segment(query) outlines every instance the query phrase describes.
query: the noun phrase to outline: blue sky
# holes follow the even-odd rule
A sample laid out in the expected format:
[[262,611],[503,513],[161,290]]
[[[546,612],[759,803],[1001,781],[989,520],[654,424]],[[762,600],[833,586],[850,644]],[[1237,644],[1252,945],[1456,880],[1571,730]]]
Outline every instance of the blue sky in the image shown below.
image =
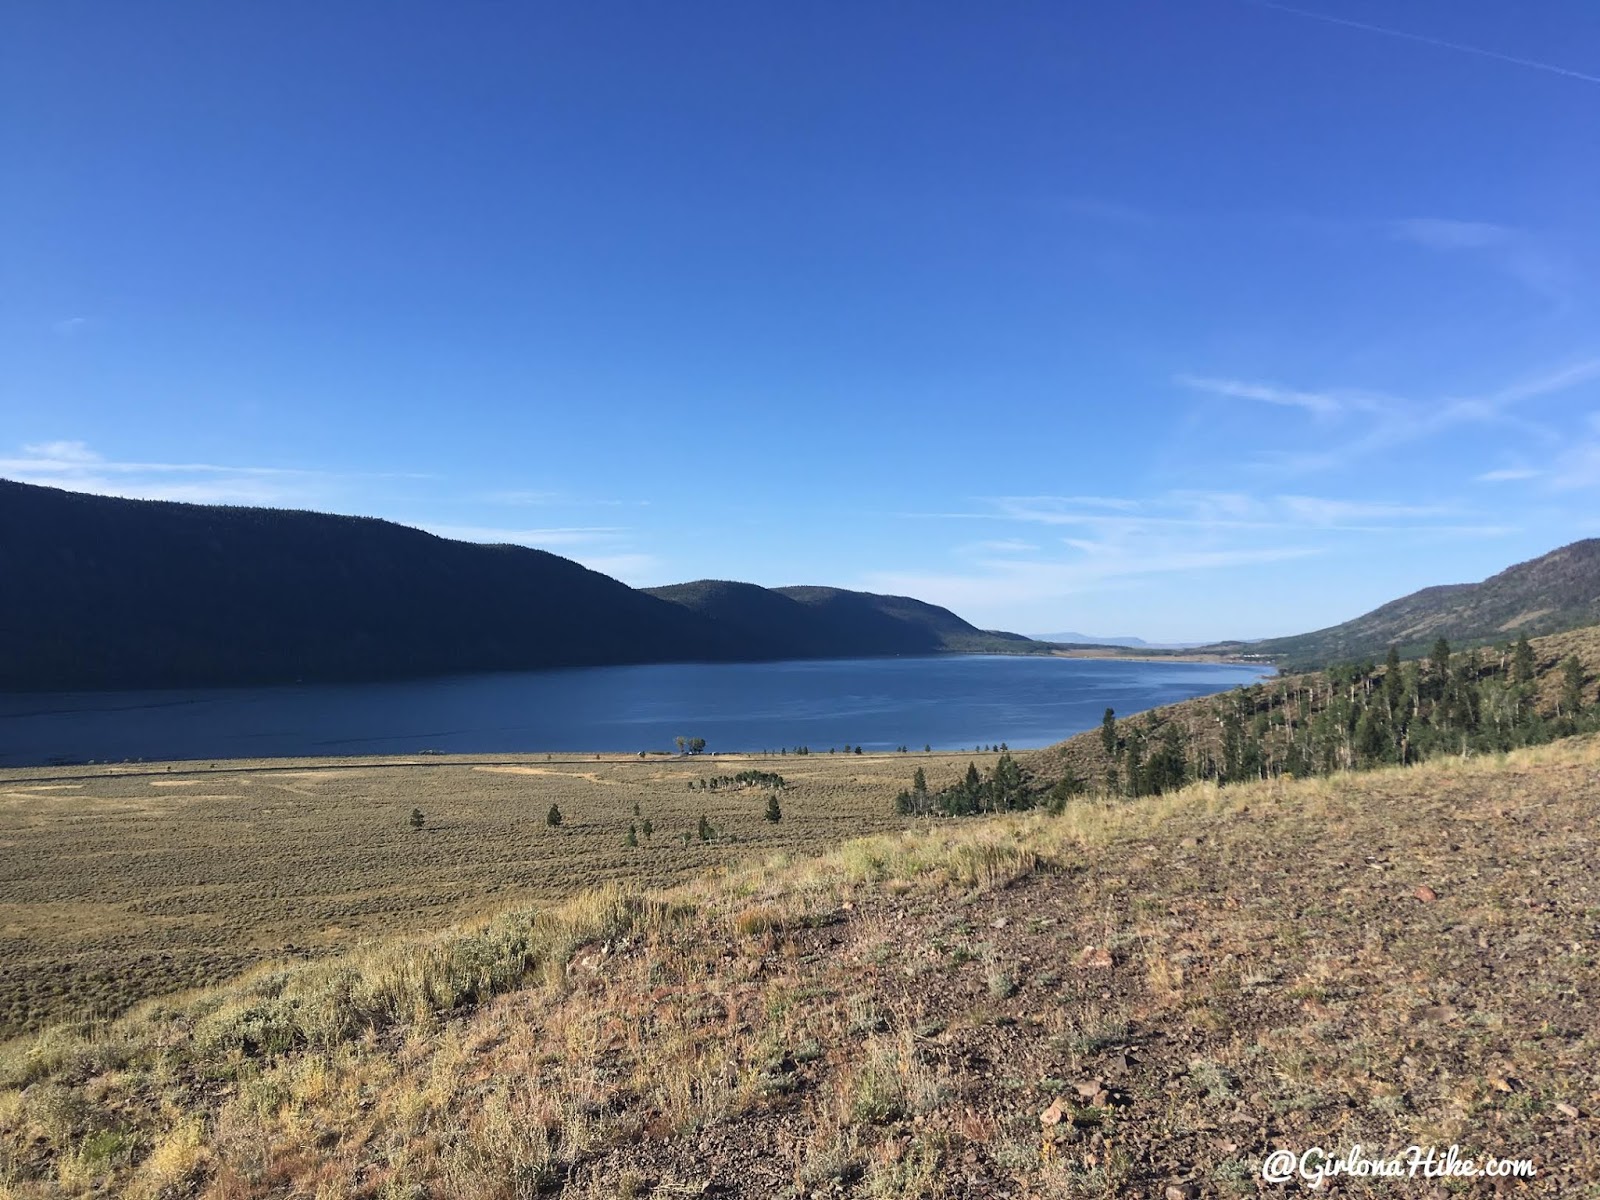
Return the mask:
[[387,517],[454,536],[540,545],[641,585],[711,576],[913,593],[989,626],[1187,639],[1292,633],[1339,621],[1421,585],[1474,579],[1600,529],[1600,5],[1575,0],[1512,7],[1499,0],[1137,0],[1116,4],[86,4],[63,0],[0,14],[0,222],[0,476],[120,495],[317,508]]

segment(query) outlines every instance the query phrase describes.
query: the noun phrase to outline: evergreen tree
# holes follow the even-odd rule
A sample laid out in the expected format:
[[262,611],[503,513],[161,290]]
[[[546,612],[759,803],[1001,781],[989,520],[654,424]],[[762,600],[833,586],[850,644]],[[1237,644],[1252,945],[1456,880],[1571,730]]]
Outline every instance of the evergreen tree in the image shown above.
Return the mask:
[[1533,652],[1525,631],[1517,639],[1513,656],[1512,681],[1519,686],[1531,685],[1534,679],[1535,665]]
[[970,761],[963,782],[963,791],[973,807],[968,811],[975,811],[980,801],[982,794],[982,780],[977,768]]
[[1002,754],[997,762],[990,780],[991,799],[994,807],[1004,811],[1025,807],[1025,782],[1021,769],[1008,752]]
[[763,817],[769,822],[776,824],[782,820],[782,811],[777,793],[769,793]]
[[552,804],[547,814],[547,825],[553,828],[561,826],[563,819],[562,813],[557,805]]
[[703,813],[699,818],[697,834],[700,842],[710,842],[714,836],[714,831],[706,816]]
[[625,839],[625,845],[629,848],[637,848],[638,844],[638,831],[636,825],[630,824]]
[[1050,790],[1046,798],[1047,811],[1057,815],[1063,812],[1072,798],[1083,793],[1084,785],[1072,772],[1066,771],[1063,776]]
[[413,830],[420,830],[424,827],[425,819],[423,812],[418,808],[414,808],[409,816],[408,823]]
[[1384,713],[1377,708],[1367,708],[1358,718],[1354,739],[1355,752],[1359,765],[1374,766],[1392,760],[1393,750],[1392,730]]
[[1143,794],[1141,788],[1144,781],[1143,763],[1144,743],[1144,732],[1135,724],[1129,732],[1123,753],[1126,765],[1126,780],[1127,794],[1132,797],[1137,797]]
[[1585,676],[1582,662],[1574,655],[1569,655],[1562,663],[1562,683],[1559,714],[1570,718],[1580,716],[1584,707],[1583,690]]
[[1153,751],[1143,765],[1140,792],[1144,794],[1157,794],[1179,788],[1186,782],[1187,766],[1183,735],[1176,722],[1168,722],[1162,731]]
[[1118,745],[1115,716],[1114,710],[1110,707],[1106,707],[1101,724],[1102,743],[1107,756],[1116,757]]

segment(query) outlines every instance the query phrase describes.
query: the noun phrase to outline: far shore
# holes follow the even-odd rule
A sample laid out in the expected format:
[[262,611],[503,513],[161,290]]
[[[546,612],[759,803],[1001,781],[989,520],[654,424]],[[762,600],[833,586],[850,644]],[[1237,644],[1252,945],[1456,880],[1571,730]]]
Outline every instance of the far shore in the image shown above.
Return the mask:
[[1057,649],[1049,652],[1052,657],[1144,662],[1177,662],[1250,666],[1270,670],[1276,669],[1273,663],[1265,659],[1242,655],[1200,651],[1154,651],[1142,652],[1125,648],[1081,648],[1077,649]]

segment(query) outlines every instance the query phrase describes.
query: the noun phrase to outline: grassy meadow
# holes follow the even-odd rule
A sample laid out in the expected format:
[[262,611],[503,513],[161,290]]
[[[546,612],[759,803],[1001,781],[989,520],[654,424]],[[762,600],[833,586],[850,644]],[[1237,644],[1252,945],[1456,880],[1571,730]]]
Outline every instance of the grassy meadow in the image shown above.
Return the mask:
[[[920,765],[932,780],[953,779],[971,761],[988,768],[992,754],[822,755],[771,757],[479,757],[231,762],[25,769],[0,771],[0,1039],[59,1020],[109,1016],[144,998],[217,982],[263,960],[321,956],[382,935],[431,930],[491,911],[611,884],[655,889],[754,855],[819,852],[845,839],[897,827],[890,800]],[[767,788],[688,790],[694,780],[752,769],[782,774],[781,823],[763,819]],[[627,847],[627,829],[649,820],[654,830]],[[702,815],[717,833],[708,843],[697,836]],[[552,804],[563,813],[559,829],[546,824]],[[414,807],[425,815],[420,832],[407,823]]]
[[1324,1194],[1600,1196],[1600,1030],[1593,837],[1600,817],[1600,738],[1586,737],[1502,756],[1220,789],[1208,783],[1137,801],[1080,801],[1063,812],[926,822],[799,861],[786,856],[657,891],[611,884],[447,932],[372,944],[342,958],[261,967],[225,985],[146,1004],[112,1023],[52,1029],[0,1051],[0,1194],[14,1200],[51,1196],[463,1198],[669,1196],[940,1198],[1259,1195],[1259,1165],[1270,1149],[1362,1146],[1379,1158],[1414,1144],[1531,1160],[1538,1174],[1526,1180],[1339,1180]]

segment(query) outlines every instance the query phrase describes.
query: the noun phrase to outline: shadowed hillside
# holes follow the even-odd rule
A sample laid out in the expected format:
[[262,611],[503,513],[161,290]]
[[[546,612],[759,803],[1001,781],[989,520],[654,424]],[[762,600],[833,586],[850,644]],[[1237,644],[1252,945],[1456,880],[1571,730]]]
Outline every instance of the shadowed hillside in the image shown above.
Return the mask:
[[[1037,645],[1021,635],[980,630],[946,609],[914,599],[814,586],[763,588],[750,584],[713,579],[646,590],[652,595],[674,602],[736,631],[752,645],[766,645],[772,657],[840,657],[951,652],[1013,652]],[[1037,643],[1040,653],[1048,648]]]
[[739,657],[741,647],[707,621],[554,554],[519,546],[460,543],[384,521],[307,512],[113,499],[0,481],[0,626],[5,632],[0,689],[139,687],[395,677],[499,669]]
[[1480,583],[1433,586],[1388,603],[1351,621],[1319,631],[1249,643],[1225,643],[1208,649],[1261,655],[1292,669],[1323,666],[1327,663],[1382,656],[1390,645],[1398,646],[1404,658],[1425,653],[1433,641],[1441,636],[1460,646],[1484,644],[1526,633],[1529,637],[1600,623],[1600,539],[1585,539],[1509,568]]
[[743,584],[692,584],[648,594],[543,550],[452,541],[382,520],[297,511],[116,499],[0,481],[0,691],[219,685],[396,678],[481,671],[638,663],[884,655],[1031,648],[1028,638],[980,632],[948,611],[908,599],[817,588],[771,591]]

